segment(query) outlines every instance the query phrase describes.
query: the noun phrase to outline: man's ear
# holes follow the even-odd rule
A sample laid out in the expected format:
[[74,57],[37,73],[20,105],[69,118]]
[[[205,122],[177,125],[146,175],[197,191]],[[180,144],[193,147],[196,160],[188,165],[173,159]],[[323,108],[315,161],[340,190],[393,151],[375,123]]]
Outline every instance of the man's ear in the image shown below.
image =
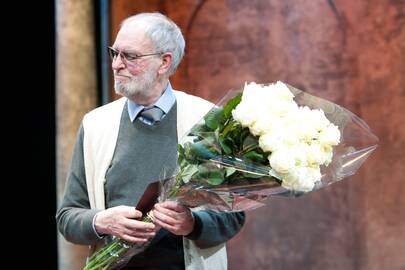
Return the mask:
[[163,74],[167,73],[167,72],[170,68],[172,64],[173,60],[173,58],[172,53],[168,52],[162,55],[162,63],[158,71],[159,74]]

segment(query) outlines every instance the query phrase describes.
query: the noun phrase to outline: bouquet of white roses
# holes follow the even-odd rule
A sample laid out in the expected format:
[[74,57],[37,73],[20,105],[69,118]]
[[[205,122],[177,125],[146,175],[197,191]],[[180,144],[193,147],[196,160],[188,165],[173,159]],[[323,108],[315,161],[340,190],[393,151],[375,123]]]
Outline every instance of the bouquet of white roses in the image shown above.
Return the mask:
[[[198,207],[223,211],[238,211],[252,209],[264,205],[265,200],[271,196],[298,196],[342,179],[353,174],[377,146],[377,139],[363,121],[352,113],[336,104],[308,94],[282,82],[265,85],[253,83],[246,84],[243,90],[231,91],[215,106],[180,141],[178,147],[178,170],[177,175],[161,183],[160,200],[174,199],[191,208]],[[143,250],[138,246],[130,244],[115,238],[111,243],[93,255],[85,269],[120,269],[131,256]],[[152,222],[153,218],[146,216],[145,221]]]

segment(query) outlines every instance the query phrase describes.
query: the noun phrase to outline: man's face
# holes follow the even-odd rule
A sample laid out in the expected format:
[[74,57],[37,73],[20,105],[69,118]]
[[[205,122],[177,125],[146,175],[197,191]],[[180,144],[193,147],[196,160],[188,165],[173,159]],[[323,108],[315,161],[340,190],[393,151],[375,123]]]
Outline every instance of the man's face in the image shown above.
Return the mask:
[[155,95],[154,88],[158,81],[158,72],[161,62],[159,55],[153,55],[137,58],[136,56],[156,53],[150,39],[143,33],[142,29],[125,26],[119,31],[113,48],[120,53],[113,59],[112,66],[114,73],[115,89],[116,93],[132,99],[136,96],[148,97],[149,96]]

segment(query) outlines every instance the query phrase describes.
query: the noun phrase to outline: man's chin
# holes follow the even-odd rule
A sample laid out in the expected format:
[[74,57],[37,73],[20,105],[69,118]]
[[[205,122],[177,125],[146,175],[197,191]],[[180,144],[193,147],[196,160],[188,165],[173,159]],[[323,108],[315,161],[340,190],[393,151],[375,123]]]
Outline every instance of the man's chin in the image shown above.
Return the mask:
[[121,86],[119,86],[115,85],[114,89],[116,94],[123,96],[128,97],[129,93],[129,92],[125,90],[126,89]]
[[134,97],[139,95],[140,94],[139,92],[129,91],[123,87],[117,87],[116,85],[115,89],[115,93],[122,96],[127,97],[129,99],[133,99]]

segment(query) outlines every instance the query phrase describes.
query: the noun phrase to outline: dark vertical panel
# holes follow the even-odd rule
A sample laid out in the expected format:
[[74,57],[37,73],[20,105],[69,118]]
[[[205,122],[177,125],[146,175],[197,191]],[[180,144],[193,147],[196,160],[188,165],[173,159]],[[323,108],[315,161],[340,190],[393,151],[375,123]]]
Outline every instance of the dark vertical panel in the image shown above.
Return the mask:
[[98,74],[99,82],[98,86],[100,93],[100,97],[99,104],[105,104],[111,101],[110,91],[109,91],[111,83],[110,80],[110,60],[107,51],[106,47],[111,45],[109,31],[110,33],[110,0],[102,0],[95,3],[96,14],[96,18],[98,29],[96,32],[98,37],[97,43],[99,64],[98,63],[99,70]]

